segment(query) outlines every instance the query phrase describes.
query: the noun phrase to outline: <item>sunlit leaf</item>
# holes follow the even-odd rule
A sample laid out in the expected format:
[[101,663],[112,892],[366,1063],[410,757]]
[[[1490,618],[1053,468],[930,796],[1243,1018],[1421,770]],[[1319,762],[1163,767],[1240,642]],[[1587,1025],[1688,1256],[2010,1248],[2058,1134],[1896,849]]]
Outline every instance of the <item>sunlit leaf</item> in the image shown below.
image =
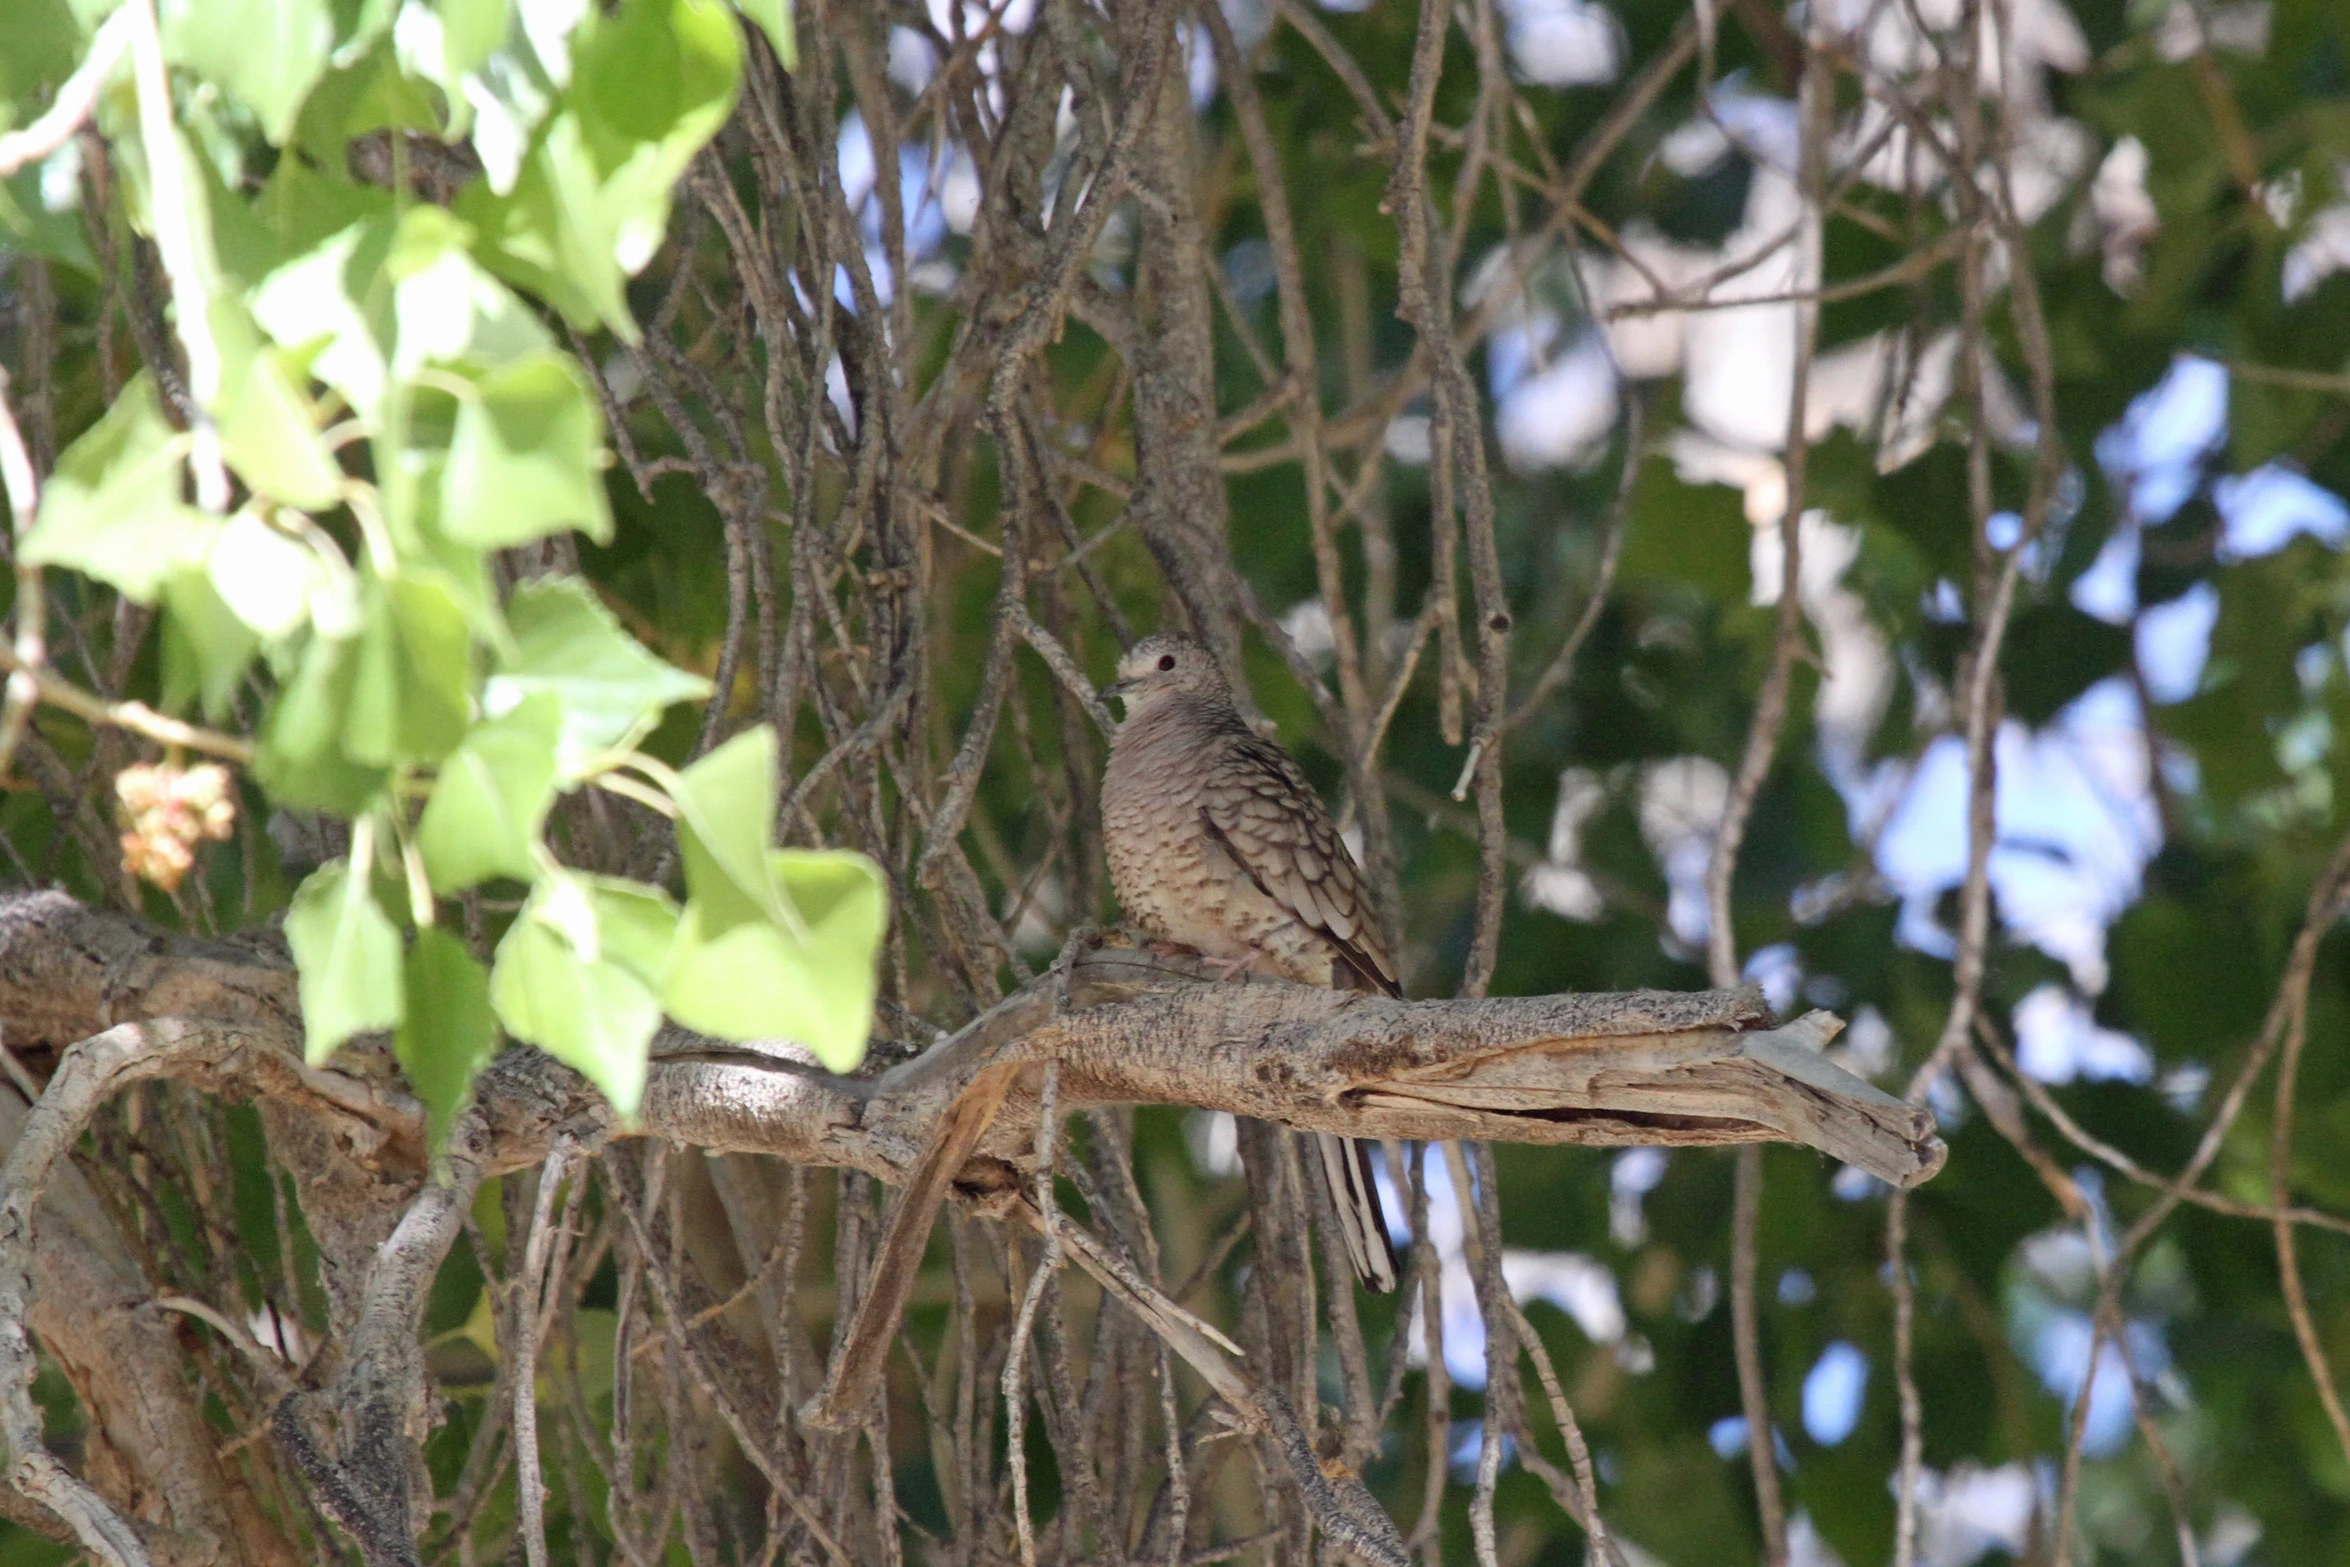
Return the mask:
[[376,764],[439,759],[459,744],[469,719],[470,637],[464,612],[449,589],[429,575],[404,575],[370,587],[355,648],[351,710],[344,731],[344,747],[355,760]]
[[328,112],[322,118],[305,114],[304,133],[321,119],[343,138],[356,138],[380,131],[405,131],[433,135],[442,129],[439,96],[427,81],[407,72],[391,39],[380,41],[348,71],[336,73],[320,83],[312,99],[325,99]]
[[253,322],[225,300],[213,312],[224,361],[223,385],[216,411],[223,448],[231,465],[251,489],[272,499],[314,512],[334,504],[343,476],[320,435],[306,387],[307,373],[287,351],[257,342]]
[[394,205],[389,192],[351,181],[340,166],[315,166],[303,156],[280,157],[265,183],[250,198],[221,184],[207,165],[215,246],[222,271],[241,293],[250,294],[273,272],[310,254],[332,237],[370,219],[388,222]]
[[[48,258],[71,266],[88,276],[96,277],[100,270],[89,246],[87,231],[75,206],[80,192],[74,183],[48,177],[52,167],[66,173],[73,173],[72,153],[68,152],[22,170],[0,184],[0,240],[19,255]],[[0,35],[0,60],[7,58],[8,46],[5,37]]]
[[226,608],[259,637],[272,640],[285,636],[308,621],[322,596],[338,592],[331,567],[311,544],[283,533],[249,510],[234,515],[216,537],[205,563],[211,585]]
[[388,378],[387,356],[394,332],[391,286],[384,270],[395,230],[388,218],[373,217],[341,229],[299,257],[271,271],[251,298],[254,316],[282,347],[312,354],[311,373],[341,392],[357,414],[373,419],[378,413]]
[[862,1059],[871,1028],[881,940],[887,919],[887,894],[878,869],[862,855],[844,852],[772,851],[767,857],[769,874],[795,907],[807,934],[804,940],[764,919],[745,917],[730,920],[699,894],[689,903],[664,997],[672,1016],[687,1027],[724,1038],[777,1037],[802,1042],[831,1070],[848,1071]]
[[456,430],[442,478],[441,527],[451,539],[485,549],[512,547],[561,529],[579,528],[601,543],[610,539],[611,522],[600,470],[601,419],[592,394],[569,358],[548,353],[515,363],[481,378],[460,405]]
[[732,16],[713,0],[628,0],[617,13],[584,21],[572,39],[573,73],[556,112],[545,122],[507,191],[490,181],[462,192],[455,209],[482,234],[484,261],[503,276],[546,299],[582,329],[600,323],[631,342],[638,331],[624,295],[624,283],[650,260],[666,229],[671,193],[688,163],[728,116],[740,76],[742,41]]
[[442,25],[447,64],[452,73],[461,76],[481,67],[507,38],[510,15],[509,0],[437,0],[436,6]]
[[261,647],[261,638],[228,607],[205,572],[188,568],[165,579],[161,588],[163,702],[168,710],[183,711],[194,701],[210,721],[218,721],[229,712],[244,673]]
[[402,679],[401,742],[404,757],[434,761],[458,745],[469,723],[473,672],[470,634],[464,608],[436,572],[405,572],[388,583],[397,636]]
[[647,1047],[661,1020],[658,971],[674,914],[655,892],[625,884],[566,875],[547,879],[501,943],[492,976],[491,995],[499,1017],[510,1033],[539,1047],[589,1077],[625,1118],[635,1113],[645,1080]]
[[625,274],[618,264],[616,226],[606,209],[600,181],[575,115],[565,113],[549,122],[520,166],[510,191],[500,196],[484,185],[460,193],[455,209],[483,235],[485,263],[517,285],[546,300],[582,330],[602,323],[632,342],[637,332],[624,295]]
[[561,722],[561,707],[552,696],[529,697],[504,717],[476,724],[442,765],[420,822],[417,841],[435,890],[449,894],[497,875],[529,881],[538,867],[534,851],[554,791],[556,742]]
[[20,547],[26,564],[69,567],[106,582],[140,601],[151,601],[166,576],[203,558],[221,525],[182,501],[185,443],[164,420],[151,378],[142,374],[129,383],[101,420],[66,449],[42,491],[37,522]]
[[16,0],[0,9],[0,101],[33,101],[68,77],[81,59],[81,30],[71,9],[61,0]]
[[411,1086],[427,1110],[429,1146],[435,1157],[445,1148],[454,1119],[470,1104],[474,1080],[495,1052],[498,1039],[497,1020],[490,1003],[488,974],[458,938],[435,926],[419,931],[405,963],[406,1008],[394,1036],[394,1049]]
[[285,920],[285,933],[297,964],[307,1060],[318,1064],[353,1035],[394,1027],[403,1014],[402,956],[399,932],[375,901],[365,878],[352,875],[347,862],[338,860],[315,870],[296,893]]
[[650,726],[670,703],[707,696],[709,684],[660,660],[629,635],[583,583],[550,577],[518,585],[507,610],[516,648],[485,688],[484,705],[491,712],[504,712],[528,695],[546,693],[560,701],[563,717],[558,757],[566,770]]
[[263,724],[255,759],[255,775],[278,803],[291,807],[329,810],[344,815],[355,815],[381,791],[388,775],[385,767],[358,762],[345,752],[343,737],[358,695],[356,647],[351,639],[313,634],[300,645],[292,676],[286,681]]
[[687,1026],[724,1037],[786,1036],[804,1043],[838,1071],[860,1060],[871,1021],[879,943],[886,919],[886,894],[877,868],[860,854],[775,850],[770,847],[776,796],[777,745],[772,730],[763,725],[738,736],[682,772],[672,792],[681,811],[678,828],[690,901],[666,996],[672,1015]]
[[307,94],[326,69],[334,32],[329,0],[167,0],[158,8],[166,57],[227,88],[252,109],[272,143],[285,143]]
[[679,925],[679,912],[673,901],[653,887],[612,878],[582,877],[596,912],[602,960],[616,964],[657,990],[669,970]]
[[722,925],[753,916],[782,925],[797,920],[773,874],[770,857],[776,794],[777,745],[773,730],[763,725],[740,734],[684,770],[674,791],[680,811],[679,832],[689,892]]
[[419,204],[403,213],[385,261],[386,276],[392,281],[394,331],[391,370],[396,377],[411,379],[427,364],[499,367],[529,356],[553,356],[553,340],[537,315],[472,257],[467,248],[473,237],[471,227],[440,207]]

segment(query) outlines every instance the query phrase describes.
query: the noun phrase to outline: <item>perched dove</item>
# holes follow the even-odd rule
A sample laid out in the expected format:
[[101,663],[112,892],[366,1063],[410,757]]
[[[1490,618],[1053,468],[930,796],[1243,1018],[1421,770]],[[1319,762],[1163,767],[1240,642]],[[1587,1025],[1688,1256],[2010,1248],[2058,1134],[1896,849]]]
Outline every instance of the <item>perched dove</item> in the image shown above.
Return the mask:
[[[1402,995],[1394,964],[1382,940],[1362,876],[1318,796],[1283,748],[1251,731],[1207,648],[1184,637],[1158,634],[1141,641],[1122,659],[1109,694],[1124,697],[1128,715],[1112,742],[1102,796],[1107,858],[1117,898],[1130,921],[1156,939],[1303,983]],[[1367,1144],[1320,1133],[1319,1154],[1354,1271],[1367,1290],[1391,1292],[1400,1272],[1371,1171]]]

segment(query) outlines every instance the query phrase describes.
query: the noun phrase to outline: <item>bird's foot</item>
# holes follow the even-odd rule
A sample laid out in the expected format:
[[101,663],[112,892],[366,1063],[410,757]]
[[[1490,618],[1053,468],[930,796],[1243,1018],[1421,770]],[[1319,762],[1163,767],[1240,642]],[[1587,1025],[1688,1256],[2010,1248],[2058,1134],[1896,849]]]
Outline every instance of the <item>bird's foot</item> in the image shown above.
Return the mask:
[[1214,965],[1209,976],[1209,983],[1221,983],[1249,969],[1261,959],[1269,956],[1262,947],[1252,946],[1239,954],[1221,961]]
[[1142,943],[1143,950],[1162,958],[1209,964],[1206,981],[1212,983],[1225,981],[1249,969],[1270,955],[1262,946],[1252,946],[1233,956],[1215,959],[1198,947],[1151,937]]

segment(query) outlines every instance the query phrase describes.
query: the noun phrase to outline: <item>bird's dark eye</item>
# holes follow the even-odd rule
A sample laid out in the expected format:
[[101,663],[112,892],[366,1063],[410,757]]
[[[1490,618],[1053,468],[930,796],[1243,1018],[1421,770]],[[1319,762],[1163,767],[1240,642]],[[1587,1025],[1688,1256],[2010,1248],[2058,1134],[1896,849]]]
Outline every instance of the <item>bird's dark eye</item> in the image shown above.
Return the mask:
[[1162,654],[1157,662],[1157,667],[1161,672],[1172,671],[1177,663],[1174,654]]

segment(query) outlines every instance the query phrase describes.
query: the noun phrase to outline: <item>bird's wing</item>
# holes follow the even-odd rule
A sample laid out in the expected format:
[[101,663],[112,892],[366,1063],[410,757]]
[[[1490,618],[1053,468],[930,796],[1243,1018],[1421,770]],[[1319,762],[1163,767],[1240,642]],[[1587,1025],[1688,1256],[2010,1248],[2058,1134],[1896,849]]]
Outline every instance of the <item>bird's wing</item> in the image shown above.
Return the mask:
[[1290,757],[1278,745],[1252,735],[1235,736],[1211,787],[1203,791],[1200,813],[1204,828],[1264,894],[1330,945],[1342,976],[1365,988],[1401,997],[1395,964],[1380,934],[1370,895],[1361,873],[1321,801]]

